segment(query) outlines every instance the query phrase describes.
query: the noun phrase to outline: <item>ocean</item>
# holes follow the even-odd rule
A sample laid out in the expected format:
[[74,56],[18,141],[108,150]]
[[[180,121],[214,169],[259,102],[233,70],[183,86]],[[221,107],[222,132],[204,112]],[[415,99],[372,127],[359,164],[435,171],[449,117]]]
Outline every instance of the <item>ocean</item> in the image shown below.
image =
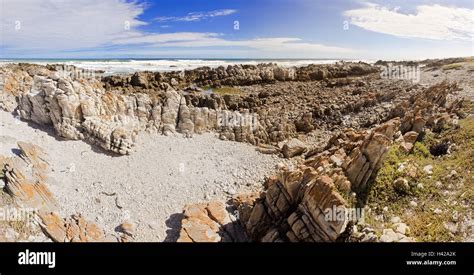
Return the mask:
[[[80,68],[94,70],[101,70],[105,72],[104,74],[115,74],[130,73],[138,71],[177,71],[193,69],[204,66],[215,67],[239,64],[244,64],[255,65],[261,63],[275,63],[283,67],[300,66],[305,66],[311,64],[332,64],[341,60],[339,59],[0,59],[0,65],[8,63],[30,63],[46,65],[47,64],[64,64],[73,65]],[[345,60],[348,61],[359,61],[359,60]],[[366,60],[360,60],[366,62],[371,62]]]

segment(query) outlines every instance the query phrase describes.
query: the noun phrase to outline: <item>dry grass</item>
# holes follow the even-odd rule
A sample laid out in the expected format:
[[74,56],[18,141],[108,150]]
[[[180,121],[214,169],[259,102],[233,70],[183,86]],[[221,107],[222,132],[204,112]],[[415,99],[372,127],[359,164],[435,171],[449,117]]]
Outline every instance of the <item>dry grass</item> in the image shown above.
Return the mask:
[[[399,151],[396,145],[392,146],[386,157],[374,183],[369,191],[367,204],[372,210],[366,214],[366,222],[374,227],[379,235],[385,226],[380,220],[376,220],[376,215],[385,215],[385,221],[390,220],[390,217],[397,216],[411,228],[409,236],[414,237],[419,241],[462,241],[466,232],[450,232],[446,227],[446,223],[451,223],[459,227],[460,221],[464,218],[471,219],[474,202],[474,117],[470,116],[460,121],[458,128],[452,127],[441,133],[437,134],[429,132],[421,141],[416,143],[415,148],[412,153],[406,154]],[[404,174],[397,169],[400,163],[410,164],[417,167],[417,175],[415,179],[408,179],[412,182],[410,191],[403,194],[398,193],[393,186],[393,181]],[[429,146],[442,141],[449,141],[456,144],[457,149],[449,155],[435,157],[428,153]],[[427,175],[422,169],[427,165],[433,165],[432,175]],[[413,207],[409,206],[410,201],[416,201],[419,206]],[[455,176],[450,176],[453,170],[457,172]],[[386,205],[389,211],[381,211]],[[437,208],[442,213],[434,213]],[[416,186],[422,184],[422,189]]]
[[468,71],[470,71],[474,70],[474,57],[470,57],[468,58],[464,58],[466,59],[462,62],[453,63],[444,65],[443,64],[442,68],[444,71],[451,70],[458,70],[464,68],[462,67],[466,67]]
[[224,95],[242,95],[243,93],[243,91],[235,87],[225,86],[217,88],[213,88],[208,86],[201,88],[204,90],[212,90],[212,92],[223,96]]

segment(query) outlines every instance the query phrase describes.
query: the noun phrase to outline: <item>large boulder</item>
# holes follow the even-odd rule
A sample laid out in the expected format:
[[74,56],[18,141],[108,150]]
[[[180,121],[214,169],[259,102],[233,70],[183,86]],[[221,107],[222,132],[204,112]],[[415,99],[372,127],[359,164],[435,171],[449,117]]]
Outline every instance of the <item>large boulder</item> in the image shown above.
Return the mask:
[[283,155],[287,158],[291,158],[302,154],[307,151],[307,147],[305,143],[299,140],[300,139],[293,138],[283,145],[282,150]]

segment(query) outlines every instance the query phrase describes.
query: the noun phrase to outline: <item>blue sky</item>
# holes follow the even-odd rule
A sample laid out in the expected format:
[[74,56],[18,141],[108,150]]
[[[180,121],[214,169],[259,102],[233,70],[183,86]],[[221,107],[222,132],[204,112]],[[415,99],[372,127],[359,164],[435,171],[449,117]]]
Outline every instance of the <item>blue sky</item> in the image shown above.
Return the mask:
[[474,55],[474,1],[468,0],[448,1],[402,0],[394,1],[331,0],[178,0],[155,0],[141,1],[107,0],[98,1],[92,0],[1,0],[0,58],[158,58],[162,57],[193,58],[345,58],[368,59],[415,59]]

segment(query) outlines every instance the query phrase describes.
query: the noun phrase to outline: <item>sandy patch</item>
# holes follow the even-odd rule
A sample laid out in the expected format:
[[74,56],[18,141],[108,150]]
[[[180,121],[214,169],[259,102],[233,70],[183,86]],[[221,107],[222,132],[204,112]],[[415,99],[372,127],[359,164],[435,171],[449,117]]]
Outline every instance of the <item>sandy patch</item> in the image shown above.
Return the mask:
[[249,144],[219,140],[214,134],[195,135],[193,139],[184,138],[180,135],[170,137],[146,134],[140,135],[134,154],[127,156],[117,156],[106,153],[81,141],[65,141],[57,138],[46,130],[35,128],[25,122],[16,119],[10,114],[0,110],[0,154],[6,155],[16,153],[16,141],[28,141],[41,146],[49,155],[49,160],[52,170],[51,177],[55,180],[48,185],[59,202],[61,215],[65,216],[78,212],[102,226],[108,234],[115,234],[115,229],[122,221],[127,219],[137,224],[137,241],[155,241],[174,240],[177,236],[177,228],[180,222],[182,208],[185,204],[214,199],[224,200],[234,194],[260,189],[265,176],[271,174],[276,164],[283,160],[276,156],[261,154],[255,151],[255,147]]

